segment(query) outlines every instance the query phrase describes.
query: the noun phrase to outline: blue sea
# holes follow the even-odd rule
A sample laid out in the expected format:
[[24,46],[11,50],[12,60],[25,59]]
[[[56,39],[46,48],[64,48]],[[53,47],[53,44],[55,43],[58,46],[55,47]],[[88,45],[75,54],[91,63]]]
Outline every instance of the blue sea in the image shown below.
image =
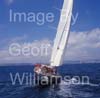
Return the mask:
[[31,85],[27,85],[23,83],[21,86],[18,82],[14,85],[12,85],[12,83],[10,73],[13,73],[15,75],[17,73],[19,73],[21,75],[24,73],[33,73],[33,70],[34,66],[30,64],[17,64],[19,65],[13,64],[8,64],[8,66],[4,65],[0,67],[0,98],[100,98],[100,64],[64,64],[63,66],[59,67],[58,72],[59,70],[60,75],[64,76],[63,77],[67,75],[68,76],[70,76],[73,80],[74,76],[79,76],[81,78],[83,76],[88,76],[89,78],[89,84],[81,84],[83,83],[75,84],[71,84],[72,82],[68,84],[65,80],[62,80],[60,84],[56,86],[49,86],[44,88],[38,87]]

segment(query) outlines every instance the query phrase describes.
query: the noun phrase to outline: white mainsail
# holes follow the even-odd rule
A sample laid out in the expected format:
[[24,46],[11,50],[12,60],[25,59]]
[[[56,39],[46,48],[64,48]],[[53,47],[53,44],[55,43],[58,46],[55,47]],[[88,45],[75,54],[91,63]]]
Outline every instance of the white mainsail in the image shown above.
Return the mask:
[[73,0],[64,0],[62,9],[61,13],[60,20],[57,31],[56,38],[55,39],[53,48],[51,58],[51,59],[50,63],[51,61],[50,65],[53,66],[60,66],[62,62],[62,59],[65,49],[66,46],[68,41],[69,31],[71,22],[71,18],[73,5]]

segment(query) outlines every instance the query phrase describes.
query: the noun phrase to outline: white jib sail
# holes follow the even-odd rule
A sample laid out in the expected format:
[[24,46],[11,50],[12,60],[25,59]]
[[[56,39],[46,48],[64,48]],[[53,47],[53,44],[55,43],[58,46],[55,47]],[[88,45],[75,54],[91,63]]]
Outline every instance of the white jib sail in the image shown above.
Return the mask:
[[62,57],[64,53],[65,48],[67,45],[69,33],[70,26],[71,22],[71,18],[73,5],[73,0],[64,0],[63,6],[62,9],[59,23],[57,31],[56,37],[54,41],[54,44],[51,57],[51,59],[50,63],[51,61],[50,65],[53,66],[60,66],[62,62]]

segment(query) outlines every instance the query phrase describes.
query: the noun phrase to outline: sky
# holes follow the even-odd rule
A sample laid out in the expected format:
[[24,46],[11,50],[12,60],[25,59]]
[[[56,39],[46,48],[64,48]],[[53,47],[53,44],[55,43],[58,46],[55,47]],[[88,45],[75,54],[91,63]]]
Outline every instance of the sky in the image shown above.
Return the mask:
[[[32,62],[49,61],[50,57],[51,56],[45,57],[44,57],[43,61],[39,56],[35,57],[25,57],[21,55],[22,56],[14,57],[10,56],[8,52],[8,48],[10,45],[10,44],[14,42],[15,43],[17,42],[22,44],[26,43],[30,43],[31,44],[36,43],[38,47],[40,44],[41,43],[47,43],[52,45],[54,39],[56,34],[60,15],[60,9],[62,8],[63,0],[0,0],[0,63],[4,63],[4,62],[8,63],[25,62],[27,63]],[[100,60],[100,52],[99,54],[100,46],[100,0],[74,0],[73,15],[75,19],[76,16],[76,21],[73,25],[73,19],[70,31],[69,42],[68,47],[66,51],[65,61],[68,60],[73,60],[71,61],[80,60],[86,61],[89,60]],[[10,10],[12,10],[14,14],[14,12],[19,12],[19,13],[23,12],[27,14],[27,13],[32,12],[36,14],[40,12],[46,13],[45,14],[45,16],[48,12],[52,12],[54,15],[54,21],[50,23],[48,22],[46,22],[42,25],[37,25],[37,21],[32,23],[21,21],[23,22],[10,22],[9,20]],[[34,42],[37,40],[38,43]],[[48,60],[45,59],[49,58],[48,59]]]

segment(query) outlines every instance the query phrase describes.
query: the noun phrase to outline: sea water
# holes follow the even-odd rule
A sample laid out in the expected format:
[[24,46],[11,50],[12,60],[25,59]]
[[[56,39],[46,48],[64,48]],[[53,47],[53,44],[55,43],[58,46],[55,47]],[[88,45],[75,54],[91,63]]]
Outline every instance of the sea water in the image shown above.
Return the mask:
[[[19,73],[21,75],[21,79],[24,72],[25,73],[33,73],[33,71],[34,65],[28,64],[18,64],[20,65],[12,64],[7,64],[0,67],[0,98],[100,98],[100,64],[65,64],[58,69],[60,74],[64,77],[66,75],[71,77],[72,79],[69,85],[68,82],[67,82],[63,80],[62,81],[59,85],[55,86],[52,86],[43,88],[30,85],[25,85],[26,81],[23,80],[23,82],[21,86],[18,81],[15,85],[13,85],[11,80],[10,73],[14,73],[12,74],[16,75],[14,74]],[[81,78],[83,76],[88,76],[89,78],[89,84],[83,84],[81,83],[77,84],[73,84],[72,81],[75,80],[74,76],[79,76]]]

